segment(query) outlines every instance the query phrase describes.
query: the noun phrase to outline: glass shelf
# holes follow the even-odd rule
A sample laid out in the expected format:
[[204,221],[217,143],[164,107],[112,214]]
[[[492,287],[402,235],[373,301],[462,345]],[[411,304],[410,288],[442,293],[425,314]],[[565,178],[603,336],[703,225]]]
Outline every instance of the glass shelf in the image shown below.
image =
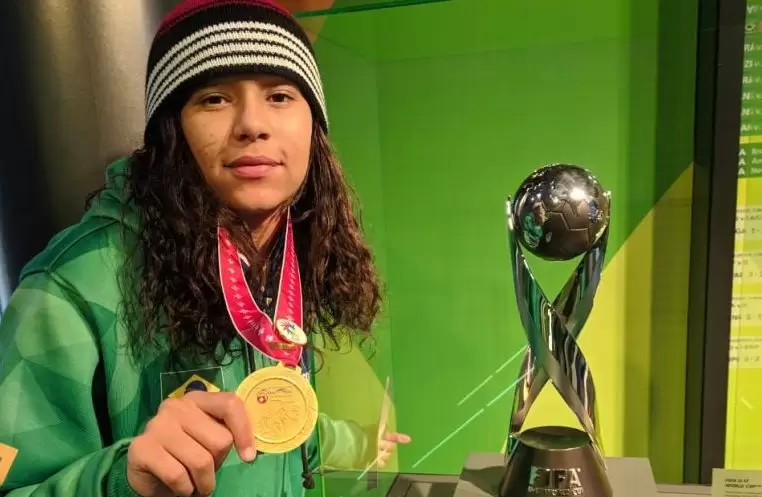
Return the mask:
[[449,0],[282,0],[282,4],[291,11],[298,18],[305,18],[371,10],[409,6],[423,4],[444,2]]

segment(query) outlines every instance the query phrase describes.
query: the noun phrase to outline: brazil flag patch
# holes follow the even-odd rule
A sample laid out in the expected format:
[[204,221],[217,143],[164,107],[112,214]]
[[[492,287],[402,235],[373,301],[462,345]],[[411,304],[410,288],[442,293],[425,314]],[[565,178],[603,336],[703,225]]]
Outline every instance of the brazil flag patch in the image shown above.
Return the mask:
[[179,398],[191,391],[197,391],[218,392],[225,389],[224,377],[220,368],[210,368],[206,369],[177,372],[172,372],[162,373],[161,378],[161,384],[162,398]]

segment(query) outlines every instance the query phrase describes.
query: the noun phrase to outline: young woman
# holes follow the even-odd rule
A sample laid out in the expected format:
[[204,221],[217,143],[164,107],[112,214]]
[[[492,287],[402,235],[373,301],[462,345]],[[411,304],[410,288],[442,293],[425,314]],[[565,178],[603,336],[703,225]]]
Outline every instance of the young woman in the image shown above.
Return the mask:
[[59,233],[27,267],[0,324],[0,479],[0,493],[41,496],[140,496],[201,495],[298,496],[312,485],[311,473],[320,464],[339,467],[377,460],[383,465],[396,443],[409,443],[408,436],[394,433],[383,435],[317,414],[310,383],[301,375],[312,371],[312,352],[306,336],[318,334],[330,341],[344,340],[353,333],[368,333],[379,309],[379,290],[371,255],[354,217],[345,180],[327,139],[328,121],[320,78],[309,39],[289,14],[270,0],[185,0],[163,20],[150,50],[147,78],[147,121],[142,148],[109,167],[106,186],[95,195],[81,222]]

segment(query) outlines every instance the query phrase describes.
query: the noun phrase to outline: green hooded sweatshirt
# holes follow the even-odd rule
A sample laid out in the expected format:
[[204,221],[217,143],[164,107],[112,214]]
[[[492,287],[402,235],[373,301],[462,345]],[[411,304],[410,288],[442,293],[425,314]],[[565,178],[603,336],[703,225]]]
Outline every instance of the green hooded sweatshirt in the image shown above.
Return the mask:
[[[124,158],[108,167],[106,188],[79,222],[54,236],[45,249],[22,270],[21,279],[0,322],[0,443],[18,450],[5,481],[0,481],[0,494],[12,497],[75,496],[135,496],[126,479],[126,453],[131,439],[142,432],[147,422],[154,416],[160,403],[192,381],[201,381],[225,391],[234,391],[251,370],[271,365],[272,361],[255,350],[253,366],[242,353],[222,367],[213,364],[168,370],[166,350],[136,364],[126,350],[127,331],[116,314],[121,298],[116,276],[125,256],[122,223],[134,231],[138,222],[134,207],[127,206],[121,173],[128,164]],[[297,449],[282,455],[259,455],[253,463],[242,462],[233,448],[217,475],[216,496],[291,497],[303,495],[301,450]],[[308,454],[310,470],[316,470],[322,458],[322,467],[355,467],[367,451],[367,438],[361,428],[352,422],[333,420],[323,414],[319,416],[320,451],[316,433],[310,438]],[[0,479],[8,458],[7,446],[0,453]],[[241,340],[234,346],[247,347]]]

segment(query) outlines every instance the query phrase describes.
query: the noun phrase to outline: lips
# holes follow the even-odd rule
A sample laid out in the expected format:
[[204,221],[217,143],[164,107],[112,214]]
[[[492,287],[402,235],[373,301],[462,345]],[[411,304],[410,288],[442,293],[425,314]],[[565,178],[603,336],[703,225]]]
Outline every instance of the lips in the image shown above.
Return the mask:
[[248,167],[266,166],[273,167],[281,164],[279,162],[266,156],[242,156],[225,166],[234,169]]
[[262,179],[282,163],[266,156],[243,156],[228,164],[226,167],[231,170],[233,174],[241,179],[252,180]]

